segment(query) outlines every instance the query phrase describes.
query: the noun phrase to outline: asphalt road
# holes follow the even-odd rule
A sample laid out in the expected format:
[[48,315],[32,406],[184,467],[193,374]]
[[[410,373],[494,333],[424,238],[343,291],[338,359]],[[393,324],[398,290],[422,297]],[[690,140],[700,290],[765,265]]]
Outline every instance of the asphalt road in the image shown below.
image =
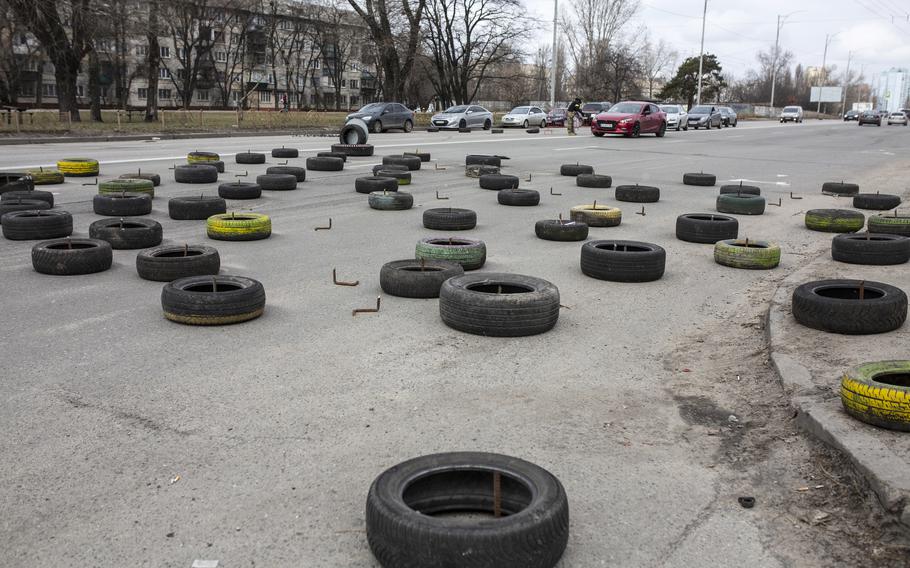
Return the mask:
[[[505,132],[383,134],[371,137],[377,156],[349,159],[343,172],[311,172],[295,192],[267,192],[260,201],[229,203],[229,209],[251,209],[272,216],[273,234],[269,240],[241,243],[207,241],[203,222],[169,220],[167,198],[213,192],[216,187],[176,184],[168,168],[194,149],[216,151],[226,157],[228,181],[237,173],[261,174],[266,166],[236,166],[231,155],[286,145],[302,149],[297,164],[334,142],[326,138],[243,138],[3,147],[0,170],[50,164],[74,154],[101,160],[103,179],[140,168],[162,174],[152,216],[163,224],[166,243],[211,243],[222,253],[222,273],[250,276],[264,283],[268,300],[265,316],[242,325],[210,328],[181,326],[161,317],[160,285],[137,277],[134,251],[116,251],[111,271],[79,277],[48,277],[31,271],[29,242],[0,241],[2,380],[0,384],[0,566],[189,566],[197,559],[218,559],[221,566],[377,566],[366,543],[363,511],[367,488],[380,471],[414,456],[452,450],[492,451],[522,457],[551,470],[566,486],[571,510],[571,538],[561,566],[809,566],[827,558],[811,532],[784,551],[774,508],[742,510],[735,499],[745,491],[759,493],[778,481],[756,476],[728,484],[737,466],[719,456],[730,450],[703,417],[729,417],[723,395],[696,368],[715,358],[745,382],[762,374],[734,349],[686,359],[689,342],[721,323],[748,319],[757,287],[765,290],[827,246],[831,237],[803,229],[801,211],[850,203],[819,194],[822,181],[858,180],[865,191],[902,192],[905,184],[880,172],[909,165],[910,129],[837,123],[742,123],[734,130],[670,133],[664,138],[618,139]],[[565,308],[555,329],[541,336],[511,339],[477,337],[450,330],[439,319],[437,301],[383,297],[380,313],[353,317],[350,309],[374,305],[382,263],[412,257],[417,239],[433,234],[421,226],[422,210],[442,205],[477,210],[478,227],[464,235],[486,241],[488,270],[542,276],[558,286]],[[717,189],[682,186],[682,173],[695,171],[760,185],[773,206],[761,217],[740,217],[740,236],[777,240],[784,250],[781,268],[771,272],[739,271],[714,264],[711,246],[676,241],[673,222],[678,214],[713,211]],[[593,200],[623,208],[622,226],[591,230],[591,238],[622,238],[658,243],[668,251],[666,276],[650,284],[617,284],[586,278],[579,270],[579,244],[536,240],[533,223]],[[415,208],[399,212],[373,211],[352,184],[384,155],[414,149],[431,152],[433,160],[414,175]],[[510,155],[505,172],[522,176],[521,187],[542,191],[539,208],[504,207],[462,172],[465,153]],[[662,201],[640,208],[613,200],[613,190],[584,189],[558,174],[560,163],[588,163],[620,183],[659,185]],[[52,188],[61,207],[74,214],[77,236],[87,236],[94,188],[75,180]],[[696,404],[673,389],[681,381],[704,398]],[[358,287],[336,287],[330,281],[333,267],[344,280],[360,280]],[[743,327],[744,339],[760,341],[762,330]],[[313,231],[333,218],[332,231]]]

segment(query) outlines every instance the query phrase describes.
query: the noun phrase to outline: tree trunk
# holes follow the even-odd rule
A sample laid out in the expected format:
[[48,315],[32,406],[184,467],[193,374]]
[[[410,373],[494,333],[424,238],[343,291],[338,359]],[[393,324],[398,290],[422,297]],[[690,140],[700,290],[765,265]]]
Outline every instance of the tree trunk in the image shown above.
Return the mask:
[[89,65],[88,70],[88,78],[89,82],[88,86],[90,102],[90,110],[91,120],[95,122],[103,122],[101,111],[100,64],[97,53],[93,48],[88,54]]
[[80,122],[80,118],[76,96],[76,85],[79,68],[79,61],[69,53],[55,53],[51,55],[55,70],[55,78],[60,119],[65,121],[68,115],[73,122]]
[[159,13],[159,4],[157,0],[151,0],[149,3],[149,16],[147,36],[148,46],[147,67],[147,94],[145,120],[147,122],[154,122],[158,120],[158,83],[160,60],[160,49],[158,41]]
[[37,54],[39,60],[37,67],[37,72],[35,84],[35,107],[40,108],[43,102],[43,83],[44,61],[41,53]]

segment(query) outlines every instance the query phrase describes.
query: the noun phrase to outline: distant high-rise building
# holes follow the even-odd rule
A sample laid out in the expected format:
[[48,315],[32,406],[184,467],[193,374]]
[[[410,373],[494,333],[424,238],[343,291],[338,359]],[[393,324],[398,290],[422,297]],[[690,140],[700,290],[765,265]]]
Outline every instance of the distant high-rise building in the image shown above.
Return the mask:
[[892,68],[889,70],[883,71],[880,75],[876,91],[876,108],[886,110],[889,112],[895,112],[906,106],[910,97],[910,72],[906,69]]

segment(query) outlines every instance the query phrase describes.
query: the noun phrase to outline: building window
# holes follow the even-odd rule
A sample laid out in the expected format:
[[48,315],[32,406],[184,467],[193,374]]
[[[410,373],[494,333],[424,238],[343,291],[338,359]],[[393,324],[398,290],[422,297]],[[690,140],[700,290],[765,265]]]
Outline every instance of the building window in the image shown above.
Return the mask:
[[209,99],[209,90],[198,90],[197,93],[197,100],[202,101],[208,101]]
[[81,85],[81,84],[76,86],[76,96],[79,97],[84,97],[84,85]]
[[267,91],[264,91],[260,93],[260,101],[263,102],[271,102],[272,99],[271,92]]
[[321,67],[321,62],[319,59],[315,59],[313,62],[313,67],[314,69],[319,70]]
[[170,58],[170,50],[168,46],[160,46],[159,49],[160,57],[163,58]]
[[349,85],[351,89],[357,89],[358,87],[358,82],[356,79],[353,79],[349,80]]
[[158,89],[158,98],[163,100],[167,100],[171,99],[171,90],[169,89]]
[[290,20],[282,19],[279,23],[279,29],[284,30],[289,30],[293,29],[293,24]]
[[216,51],[214,55],[215,55],[215,60],[219,62],[226,62],[227,60],[227,53],[223,51]]
[[170,72],[167,68],[163,67],[159,68],[159,78],[170,78],[171,76]]
[[42,86],[42,95],[46,97],[57,97],[56,86],[54,83],[43,83]]
[[341,87],[343,88],[347,86],[347,80],[343,78],[341,80]]
[[138,45],[136,48],[136,55],[139,56],[144,57],[148,56],[149,51],[149,47],[146,45]]
[[137,88],[137,97],[144,100],[148,98],[148,88],[144,88],[140,87],[141,88]]
[[177,71],[177,75],[178,79],[183,80],[185,79],[187,74],[185,69],[178,69]]

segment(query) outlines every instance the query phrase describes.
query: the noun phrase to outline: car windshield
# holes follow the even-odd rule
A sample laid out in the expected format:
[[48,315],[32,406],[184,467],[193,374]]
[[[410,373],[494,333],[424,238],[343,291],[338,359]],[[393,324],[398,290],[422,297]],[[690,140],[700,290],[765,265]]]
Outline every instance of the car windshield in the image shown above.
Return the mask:
[[602,109],[602,105],[598,103],[589,103],[582,106],[581,111],[584,112],[600,111]]
[[632,114],[640,112],[641,108],[641,104],[637,103],[618,103],[608,110],[610,111],[608,112],[615,113]]
[[896,112],[891,114],[892,117],[902,117],[904,116],[903,113]]
[[371,103],[359,109],[359,112],[373,112],[380,111],[384,108],[385,104],[383,103]]
[[665,105],[660,107],[665,112],[669,114],[679,114],[679,109],[680,108],[675,105]]
[[511,110],[509,114],[529,114],[530,108],[531,107],[516,107]]
[[784,112],[799,112],[800,108],[801,107],[785,107],[784,110]]
[[705,106],[697,106],[692,108],[689,112],[689,114],[707,114],[711,112],[711,107]]
[[443,112],[445,113],[450,113],[452,114],[463,113],[467,110],[467,106],[461,105],[463,106],[456,106],[450,107]]

